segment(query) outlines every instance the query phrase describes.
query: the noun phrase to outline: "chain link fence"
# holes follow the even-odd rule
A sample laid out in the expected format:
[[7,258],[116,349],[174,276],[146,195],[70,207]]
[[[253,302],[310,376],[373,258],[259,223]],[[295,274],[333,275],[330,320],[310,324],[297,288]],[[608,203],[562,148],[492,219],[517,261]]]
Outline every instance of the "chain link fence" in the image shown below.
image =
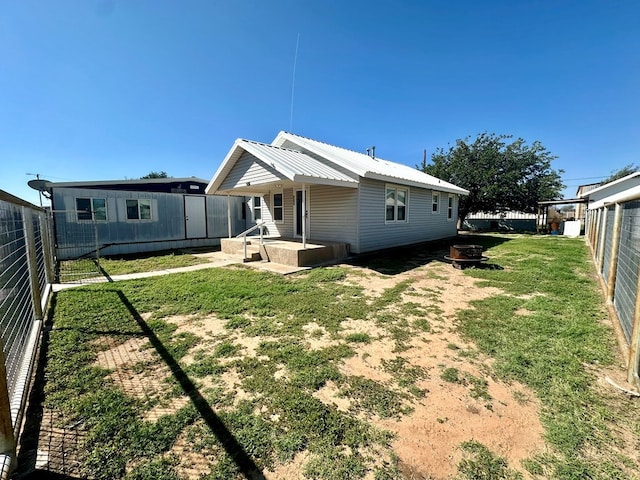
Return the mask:
[[5,374],[0,376],[0,454],[0,478],[7,478],[15,457],[15,439],[19,432],[30,378],[45,308],[51,288],[52,279],[53,254],[50,232],[50,218],[46,211],[0,190],[0,327],[2,344],[1,355]]

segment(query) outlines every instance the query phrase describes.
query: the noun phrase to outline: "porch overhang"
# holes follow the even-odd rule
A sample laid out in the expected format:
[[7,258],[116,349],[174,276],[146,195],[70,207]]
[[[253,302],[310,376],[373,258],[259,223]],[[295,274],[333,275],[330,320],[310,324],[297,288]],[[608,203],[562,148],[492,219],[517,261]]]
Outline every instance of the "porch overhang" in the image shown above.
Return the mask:
[[[238,138],[223,161],[205,190],[206,194],[244,196],[250,196],[264,194],[274,190],[303,185],[325,185],[352,188],[358,188],[358,178],[339,171],[301,152],[245,140]],[[230,186],[227,179],[240,159],[245,153],[249,153],[263,170],[270,173],[269,178],[265,180],[257,178],[248,179],[242,177]]]

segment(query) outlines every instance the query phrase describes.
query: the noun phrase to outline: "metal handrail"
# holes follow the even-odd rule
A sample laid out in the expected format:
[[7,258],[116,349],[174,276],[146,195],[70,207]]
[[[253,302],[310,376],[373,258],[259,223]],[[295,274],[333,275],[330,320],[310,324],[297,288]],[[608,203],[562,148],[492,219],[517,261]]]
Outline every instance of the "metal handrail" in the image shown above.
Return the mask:
[[243,257],[246,261],[247,257],[247,235],[258,228],[259,230],[260,245],[264,245],[263,236],[263,228],[266,224],[264,222],[260,222],[236,236],[235,238],[243,237]]

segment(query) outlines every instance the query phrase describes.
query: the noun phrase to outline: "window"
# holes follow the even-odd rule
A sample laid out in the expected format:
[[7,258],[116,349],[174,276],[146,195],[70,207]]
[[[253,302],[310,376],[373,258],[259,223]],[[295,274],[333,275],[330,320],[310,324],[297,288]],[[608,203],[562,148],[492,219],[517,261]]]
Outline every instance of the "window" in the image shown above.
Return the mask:
[[448,220],[452,220],[453,218],[454,196],[449,195],[448,199],[447,218]]
[[432,213],[438,213],[439,211],[439,194],[435,192],[433,192],[432,199]]
[[262,218],[261,213],[261,197],[253,197],[253,212],[254,220],[256,221],[261,219]]
[[407,222],[407,216],[408,190],[395,187],[386,186],[385,211],[385,218],[386,222]]
[[276,222],[284,222],[283,209],[283,193],[273,193],[273,220]]
[[107,220],[106,207],[106,199],[102,198],[76,198],[76,204],[77,220],[80,221],[87,220],[106,221]]
[[151,220],[151,200],[126,199],[127,220]]

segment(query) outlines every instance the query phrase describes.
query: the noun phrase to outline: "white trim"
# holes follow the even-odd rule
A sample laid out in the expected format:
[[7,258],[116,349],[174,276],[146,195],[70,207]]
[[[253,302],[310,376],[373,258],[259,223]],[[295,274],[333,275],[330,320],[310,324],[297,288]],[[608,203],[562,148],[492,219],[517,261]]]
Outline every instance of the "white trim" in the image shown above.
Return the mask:
[[[262,196],[255,195],[251,197],[251,203],[250,208],[252,217],[252,221],[256,224],[258,220],[263,220],[263,200]],[[260,212],[260,218],[256,218],[256,210],[257,208]],[[259,206],[256,206],[255,201],[256,198],[259,199]]]
[[[436,191],[432,191],[431,214],[439,214],[440,212],[440,192]],[[437,207],[435,210],[433,209],[434,205]],[[433,201],[436,199],[437,197],[437,201]]]
[[[148,199],[132,198],[125,198],[124,201],[126,222],[148,222],[153,221],[152,204],[152,200],[147,198]],[[136,202],[137,212],[138,218],[129,218],[127,202],[134,201]],[[149,202],[149,210],[150,218],[142,218],[141,214],[140,205],[141,201]]]
[[[284,194],[282,190],[271,192],[271,215],[273,223],[278,224],[284,224],[285,222]],[[280,194],[282,203],[279,207],[276,207],[275,202],[275,196]],[[282,220],[276,220],[276,208],[280,209],[282,213]]]
[[[79,197],[74,197],[74,201],[75,221],[79,223],[86,222],[109,222],[108,205],[107,198],[105,197],[77,196]],[[84,199],[90,201],[90,209],[91,219],[80,219],[78,216],[80,211],[78,207],[77,199]],[[94,200],[104,200],[105,219],[95,219],[95,211],[93,203]]]
[[454,219],[455,199],[454,195],[450,194],[448,195],[447,212],[447,221],[453,221]]
[[[410,189],[407,185],[385,184],[384,193],[384,212],[385,224],[402,223],[409,223],[409,203]],[[387,193],[390,189],[394,191],[394,216],[393,220],[387,219]],[[404,211],[404,220],[398,220],[398,213],[399,209],[398,202],[398,194],[399,190],[405,192]]]

